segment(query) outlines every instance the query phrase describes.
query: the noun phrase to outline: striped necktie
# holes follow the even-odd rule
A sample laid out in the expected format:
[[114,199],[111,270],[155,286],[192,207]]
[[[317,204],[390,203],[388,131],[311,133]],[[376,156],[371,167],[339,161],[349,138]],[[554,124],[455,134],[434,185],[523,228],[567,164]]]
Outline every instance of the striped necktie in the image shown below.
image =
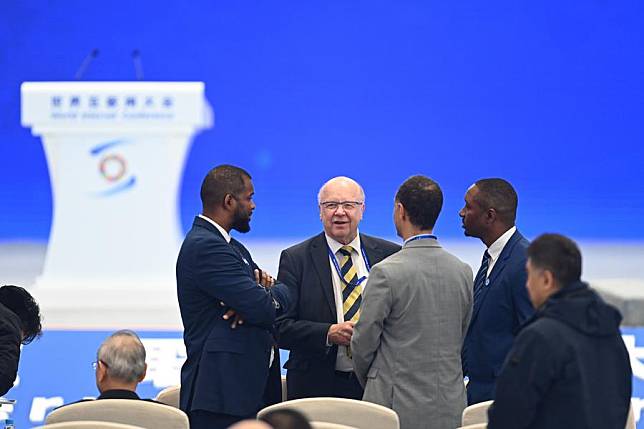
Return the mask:
[[350,321],[357,322],[360,314],[360,307],[362,299],[362,286],[357,284],[358,280],[358,274],[351,257],[352,250],[351,246],[344,246],[336,252],[340,258],[340,262],[342,281],[342,289],[343,305],[344,321]]
[[483,257],[481,266],[478,272],[474,281],[474,295],[473,300],[475,308],[479,302],[482,292],[486,285],[485,282],[488,276],[488,272],[489,264],[491,258],[487,250],[486,250]]

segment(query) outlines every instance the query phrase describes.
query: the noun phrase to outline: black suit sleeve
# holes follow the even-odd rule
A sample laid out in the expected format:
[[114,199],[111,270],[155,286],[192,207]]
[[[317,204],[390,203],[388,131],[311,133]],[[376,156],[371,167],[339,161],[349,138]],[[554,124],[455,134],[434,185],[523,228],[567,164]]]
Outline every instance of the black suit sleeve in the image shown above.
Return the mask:
[[22,339],[19,325],[17,325],[8,320],[0,320],[0,396],[4,395],[12,388],[17,375],[18,366],[20,355],[20,344]]
[[[296,349],[307,354],[326,354],[328,350],[327,343],[327,333],[332,323],[317,322],[306,320],[300,320],[299,310],[300,292],[302,286],[302,265],[298,264],[289,252],[285,249],[280,257],[278,280],[288,286],[288,293],[291,304],[286,312],[278,318],[276,324],[279,334],[279,339],[278,343],[280,348],[290,350]],[[319,305],[326,305],[323,301]]]
[[[249,276],[238,255],[236,255],[230,246],[222,246],[217,243],[209,243],[203,254],[198,257],[196,275],[198,280],[196,283],[201,290],[230,307],[235,309],[242,317],[246,323],[270,328],[275,320],[276,314],[272,293],[258,285]],[[280,291],[277,295],[285,295]]]

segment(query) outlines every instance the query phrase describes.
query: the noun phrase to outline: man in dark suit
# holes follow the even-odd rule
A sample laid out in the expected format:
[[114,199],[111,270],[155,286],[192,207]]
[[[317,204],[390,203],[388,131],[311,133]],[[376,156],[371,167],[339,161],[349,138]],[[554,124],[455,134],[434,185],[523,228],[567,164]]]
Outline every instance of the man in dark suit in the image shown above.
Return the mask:
[[464,375],[468,377],[467,396],[469,405],[494,399],[495,382],[506,356],[512,345],[516,329],[534,313],[526,289],[526,252],[529,242],[520,234],[515,225],[518,197],[511,184],[501,178],[480,179],[470,187],[465,196],[465,205],[459,213],[466,236],[479,238],[486,246],[481,266],[474,280],[473,313],[462,351]]
[[250,175],[242,169],[227,164],[211,169],[200,188],[204,214],[197,216],[181,248],[177,263],[177,289],[183,325],[187,357],[181,372],[180,408],[189,415],[191,428],[225,428],[245,418],[254,418],[257,412],[266,402],[264,397],[270,370],[276,360],[272,327],[276,316],[288,306],[286,285],[277,284],[265,273],[259,271],[246,248],[228,235],[232,228],[242,233],[250,231],[250,221],[255,205],[252,199],[254,192]]
[[278,280],[288,286],[293,306],[283,315],[278,318],[279,344],[281,348],[290,350],[289,360],[284,364],[287,371],[287,399],[326,396],[361,399],[364,392],[353,372],[350,345],[354,325],[359,316],[363,290],[371,267],[400,249],[398,245],[384,240],[358,233],[358,226],[365,208],[364,192],[358,183],[348,177],[336,177],[324,184],[317,196],[324,232],[281,252]]

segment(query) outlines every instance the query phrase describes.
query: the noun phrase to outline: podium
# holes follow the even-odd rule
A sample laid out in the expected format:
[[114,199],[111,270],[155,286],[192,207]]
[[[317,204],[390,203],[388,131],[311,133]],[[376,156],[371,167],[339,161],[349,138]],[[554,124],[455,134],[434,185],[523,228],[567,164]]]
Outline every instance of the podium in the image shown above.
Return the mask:
[[178,212],[178,192],[186,156],[193,136],[201,130],[213,127],[213,114],[205,97],[203,82],[26,82],[21,85],[21,108],[22,126],[31,127],[33,135],[42,137],[52,186],[53,210],[51,230],[42,274],[37,281],[33,291],[45,314],[56,314],[54,325],[76,324],[75,320],[94,320],[96,311],[109,307],[147,306],[153,311],[176,306],[175,263],[182,237]]

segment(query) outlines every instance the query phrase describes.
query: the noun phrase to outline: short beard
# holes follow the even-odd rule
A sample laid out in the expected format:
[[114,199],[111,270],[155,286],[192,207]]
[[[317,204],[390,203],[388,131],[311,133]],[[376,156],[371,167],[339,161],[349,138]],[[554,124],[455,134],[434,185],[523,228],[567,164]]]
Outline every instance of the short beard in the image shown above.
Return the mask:
[[235,217],[234,219],[231,228],[241,233],[245,233],[249,232],[251,228],[250,225],[250,218],[246,217],[242,217],[242,214],[238,212],[235,213]]

